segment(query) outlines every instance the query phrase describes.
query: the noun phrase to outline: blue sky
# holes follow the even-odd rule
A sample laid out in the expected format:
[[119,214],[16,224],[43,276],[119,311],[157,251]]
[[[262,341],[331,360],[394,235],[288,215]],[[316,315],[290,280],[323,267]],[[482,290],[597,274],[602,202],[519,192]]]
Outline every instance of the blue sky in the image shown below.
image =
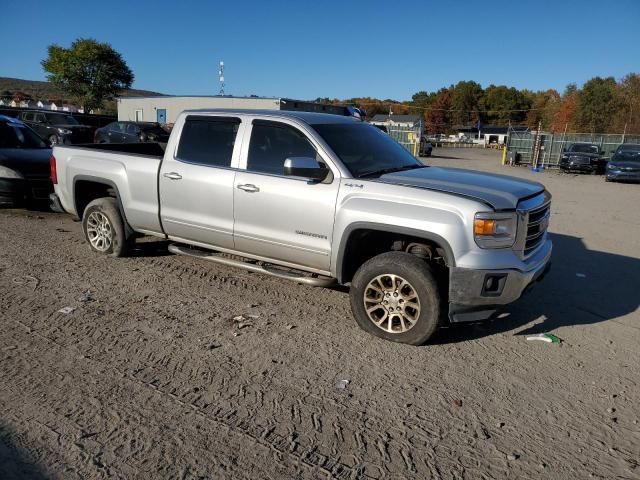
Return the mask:
[[2,17],[14,19],[0,27],[0,76],[40,80],[46,78],[39,64],[51,42],[67,47],[76,37],[91,37],[109,43],[122,54],[136,76],[134,87],[170,94],[218,94],[217,64],[222,59],[226,63],[227,94],[277,96],[300,98],[368,96],[406,100],[419,90],[433,91],[461,80],[474,80],[486,86],[492,83],[532,89],[563,88],[570,82],[582,83],[595,75],[621,77],[630,72],[640,72],[640,0],[590,1],[429,1],[328,0],[316,1],[184,1],[144,0],[102,2],[66,0],[57,1],[3,0]]

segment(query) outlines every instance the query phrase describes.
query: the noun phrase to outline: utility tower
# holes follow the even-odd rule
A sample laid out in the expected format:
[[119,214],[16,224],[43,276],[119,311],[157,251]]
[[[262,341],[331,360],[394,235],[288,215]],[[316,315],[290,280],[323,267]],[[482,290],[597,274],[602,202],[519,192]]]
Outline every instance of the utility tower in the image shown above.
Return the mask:
[[225,85],[224,72],[224,62],[220,60],[219,67],[219,75],[220,89],[219,93],[220,97],[225,95],[224,89]]

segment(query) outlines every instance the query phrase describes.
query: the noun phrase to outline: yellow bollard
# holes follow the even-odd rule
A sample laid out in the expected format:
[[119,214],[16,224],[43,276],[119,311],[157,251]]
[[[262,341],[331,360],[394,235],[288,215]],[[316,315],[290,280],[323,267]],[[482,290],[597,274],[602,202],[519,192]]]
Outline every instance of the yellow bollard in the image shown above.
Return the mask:
[[502,163],[502,165],[506,165],[507,151],[507,149],[506,144],[503,148]]

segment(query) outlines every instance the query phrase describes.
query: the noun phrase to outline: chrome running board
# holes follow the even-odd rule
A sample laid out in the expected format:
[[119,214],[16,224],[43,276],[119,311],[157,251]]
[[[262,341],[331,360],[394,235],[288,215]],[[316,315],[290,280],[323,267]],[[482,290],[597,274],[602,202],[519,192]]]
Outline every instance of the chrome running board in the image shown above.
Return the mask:
[[329,287],[336,284],[336,278],[312,274],[271,264],[265,264],[261,265],[247,261],[236,260],[223,256],[219,253],[215,252],[210,252],[181,245],[172,244],[167,248],[171,253],[199,258],[228,266],[241,268],[250,271],[293,281],[311,286],[322,287]]

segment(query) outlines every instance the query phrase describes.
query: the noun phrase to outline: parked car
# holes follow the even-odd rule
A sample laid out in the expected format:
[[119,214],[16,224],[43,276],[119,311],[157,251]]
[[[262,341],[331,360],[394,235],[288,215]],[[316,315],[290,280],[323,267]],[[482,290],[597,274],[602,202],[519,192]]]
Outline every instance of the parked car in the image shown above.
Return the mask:
[[50,167],[51,149],[49,144],[20,120],[10,117],[0,115],[0,204],[18,205],[25,200],[47,200],[53,190],[50,178]]
[[605,173],[606,164],[606,160],[603,156],[604,154],[599,145],[586,143],[575,143],[568,146],[563,152],[560,159],[559,166],[562,171],[571,172],[579,172],[601,174]]
[[124,121],[113,122],[95,131],[94,139],[94,143],[129,143],[150,142],[167,143],[170,133],[163,129],[159,123],[134,122]]
[[87,243],[96,253],[124,256],[137,235],[152,235],[174,241],[169,251],[316,286],[350,284],[351,309],[358,324],[369,333],[398,343],[421,344],[427,341],[441,321],[464,322],[491,318],[501,306],[516,301],[531,284],[542,277],[549,265],[552,247],[547,231],[550,213],[550,195],[540,183],[499,175],[423,165],[393,139],[371,125],[349,117],[295,111],[201,110],[181,112],[164,153],[158,144],[92,145],[87,148],[55,146],[55,206],[81,219]]
[[23,122],[29,126],[41,137],[47,140],[52,144],[72,144],[91,143],[93,139],[93,135],[94,127],[87,125],[82,125],[70,114],[63,112],[33,111],[22,111],[19,117]]
[[624,144],[619,146],[611,158],[607,165],[605,177],[606,181],[619,181],[640,182],[640,144]]
[[430,141],[429,142],[425,136],[421,136],[420,145],[420,153],[419,151],[420,156],[423,156],[430,157],[432,153],[433,147],[433,146]]

